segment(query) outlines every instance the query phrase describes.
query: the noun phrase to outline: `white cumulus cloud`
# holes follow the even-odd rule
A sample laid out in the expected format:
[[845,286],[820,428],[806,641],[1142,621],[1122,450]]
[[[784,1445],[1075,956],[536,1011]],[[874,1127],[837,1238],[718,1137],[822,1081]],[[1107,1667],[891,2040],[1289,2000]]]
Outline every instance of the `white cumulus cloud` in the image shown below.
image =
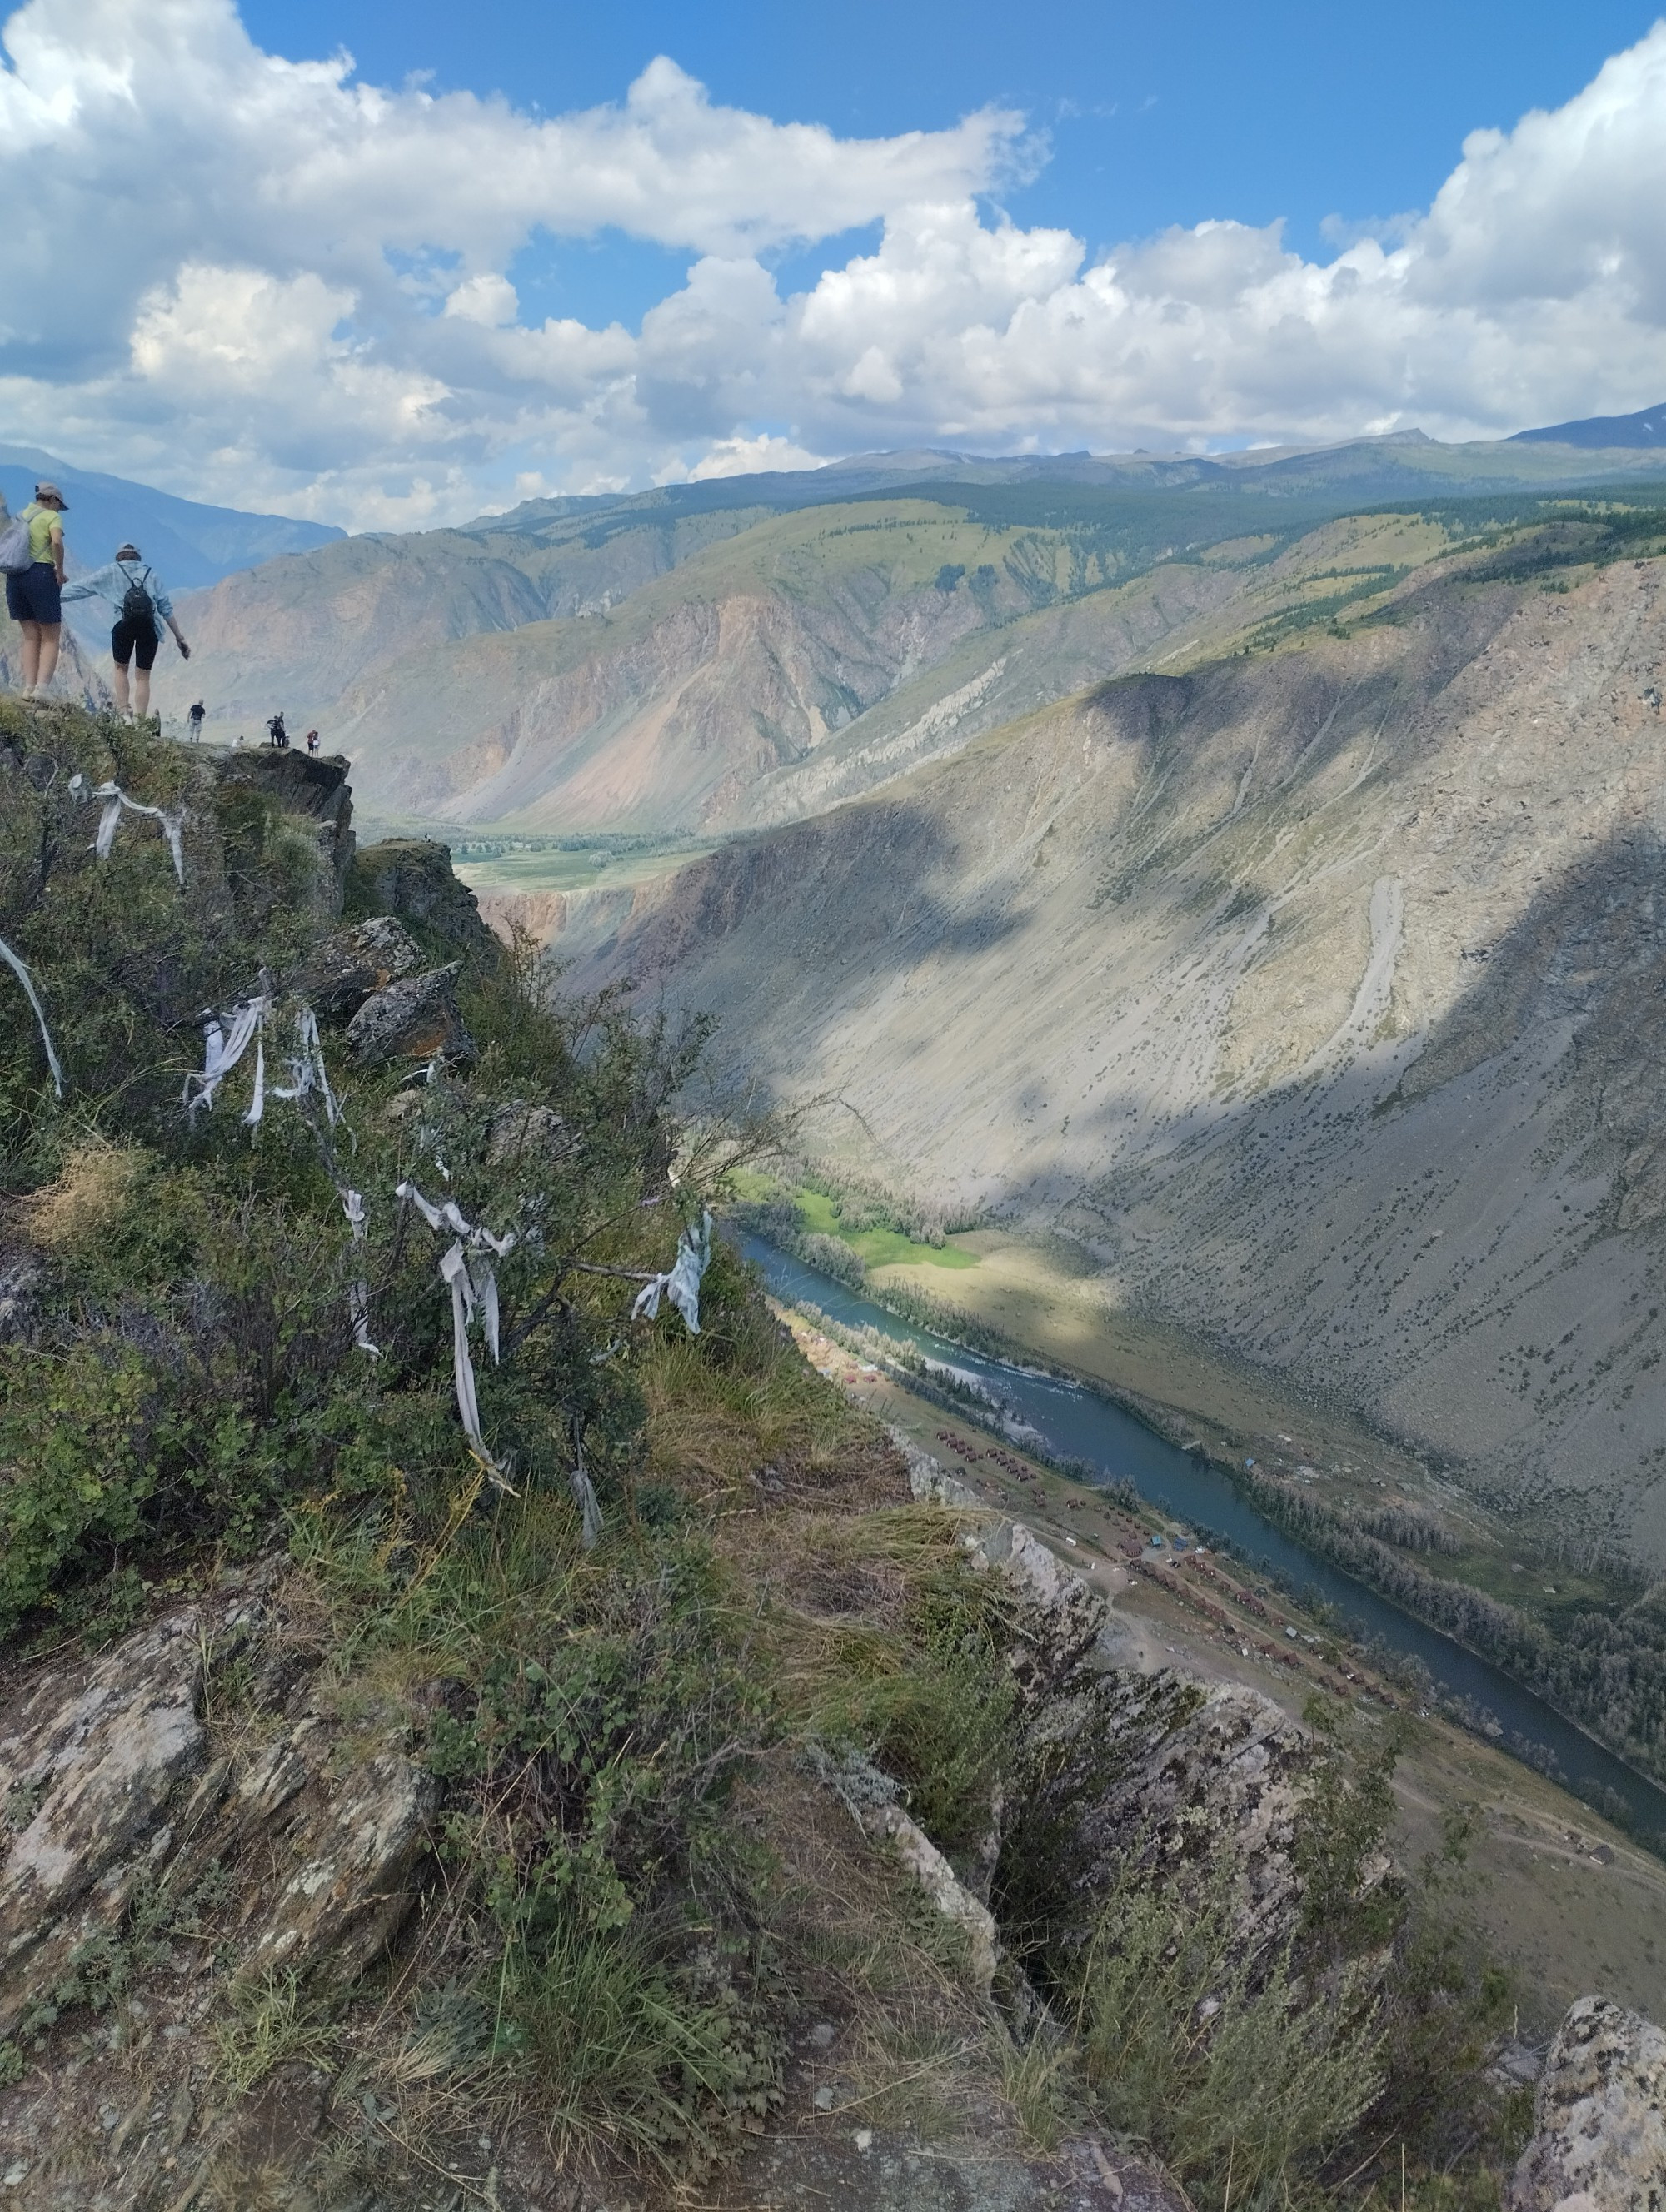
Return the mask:
[[[0,87],[0,179],[15,219],[0,228],[0,397],[13,437],[198,495],[385,527],[461,516],[542,488],[585,489],[813,463],[815,457],[905,443],[1112,448],[1348,434],[1418,422],[1438,435],[1492,435],[1535,422],[1651,404],[1666,378],[1666,23],[1613,60],[1564,107],[1471,137],[1432,206],[1365,234],[1335,225],[1334,258],[1306,260],[1269,228],[1220,219],[1127,244],[1094,263],[1069,231],[1015,222],[997,204],[1041,156],[1020,116],[992,108],[946,130],[861,141],[720,106],[669,59],[656,60],[614,105],[546,119],[495,100],[362,84],[346,56],[298,61],[260,52],[227,0],[31,0],[6,23]],[[630,330],[525,316],[514,264],[537,241],[620,234],[687,253],[686,278]],[[770,266],[780,250],[879,231],[803,291],[784,296]]]

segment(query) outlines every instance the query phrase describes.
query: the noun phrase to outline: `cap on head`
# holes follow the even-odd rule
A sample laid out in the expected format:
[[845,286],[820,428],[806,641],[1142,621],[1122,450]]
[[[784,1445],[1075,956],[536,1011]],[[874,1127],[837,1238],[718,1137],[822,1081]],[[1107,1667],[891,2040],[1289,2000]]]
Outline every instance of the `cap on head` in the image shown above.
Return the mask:
[[58,488],[50,482],[38,482],[35,487],[35,498],[37,501],[51,499],[56,501],[59,506],[67,511],[67,503]]
[[118,548],[114,557],[117,561],[141,559],[142,556],[138,548],[130,541],[125,541]]

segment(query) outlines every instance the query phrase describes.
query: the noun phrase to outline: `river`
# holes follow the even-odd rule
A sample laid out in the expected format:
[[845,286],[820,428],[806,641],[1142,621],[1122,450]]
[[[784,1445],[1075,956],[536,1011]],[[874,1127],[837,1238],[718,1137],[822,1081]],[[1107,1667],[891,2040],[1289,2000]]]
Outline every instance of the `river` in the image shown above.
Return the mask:
[[1210,1529],[1250,1560],[1263,1565],[1297,1592],[1311,1592],[1337,1608],[1357,1633],[1419,1659],[1443,1692],[1479,1705],[1496,1717],[1506,1735],[1550,1752],[1566,1782],[1610,1790],[1625,1802],[1639,1836],[1658,1849],[1666,1839],[1666,1790],[1637,1772],[1508,1674],[1331,1565],[1280,1528],[1243,1498],[1216,1467],[1168,1442],[1134,1416],[1082,1385],[978,1353],[899,1319],[860,1294],[747,1233],[736,1240],[777,1295],[791,1304],[812,1305],[848,1328],[869,1326],[975,1380],[1042,1437],[1050,1452],[1085,1461],[1110,1480],[1126,1480],[1177,1522]]

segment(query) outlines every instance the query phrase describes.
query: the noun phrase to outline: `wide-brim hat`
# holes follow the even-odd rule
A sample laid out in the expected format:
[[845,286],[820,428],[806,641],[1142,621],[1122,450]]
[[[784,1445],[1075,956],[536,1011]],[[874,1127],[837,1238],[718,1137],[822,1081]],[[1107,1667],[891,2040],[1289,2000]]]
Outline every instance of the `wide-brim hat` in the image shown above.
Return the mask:
[[68,512],[68,504],[59,489],[51,482],[38,482],[35,486],[35,498],[37,501],[48,498],[54,499]]

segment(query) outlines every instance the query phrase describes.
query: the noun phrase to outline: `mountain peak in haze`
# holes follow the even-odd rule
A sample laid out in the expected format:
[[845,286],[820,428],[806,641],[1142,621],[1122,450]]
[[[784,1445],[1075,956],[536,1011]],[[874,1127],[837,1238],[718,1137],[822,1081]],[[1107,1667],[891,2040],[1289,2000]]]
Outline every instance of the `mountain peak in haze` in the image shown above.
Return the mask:
[[91,568],[107,561],[124,538],[135,540],[170,584],[183,589],[205,586],[286,553],[304,553],[347,534],[335,526],[198,503],[117,476],[81,470],[36,448],[0,445],[0,489],[14,514],[32,498],[35,480],[48,477],[64,489],[70,517],[65,532],[76,565]]

